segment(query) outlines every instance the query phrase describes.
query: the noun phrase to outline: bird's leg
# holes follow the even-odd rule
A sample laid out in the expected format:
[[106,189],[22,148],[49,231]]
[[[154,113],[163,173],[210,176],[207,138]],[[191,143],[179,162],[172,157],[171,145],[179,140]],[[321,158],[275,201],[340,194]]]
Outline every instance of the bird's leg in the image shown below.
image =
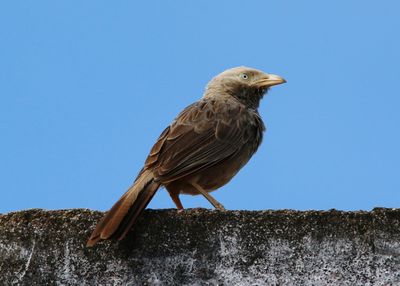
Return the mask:
[[191,182],[192,186],[196,188],[213,206],[217,209],[222,211],[225,210],[225,209],[221,203],[220,203],[215,199],[207,192],[198,184],[194,182]]
[[182,210],[184,209],[179,197],[179,192],[171,192],[169,191],[170,196],[171,198],[175,204],[178,210]]

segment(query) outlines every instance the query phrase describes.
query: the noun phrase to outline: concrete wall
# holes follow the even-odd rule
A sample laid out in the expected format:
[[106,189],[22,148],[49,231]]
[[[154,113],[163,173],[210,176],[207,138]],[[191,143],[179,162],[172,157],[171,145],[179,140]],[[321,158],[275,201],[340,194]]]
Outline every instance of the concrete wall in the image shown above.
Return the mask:
[[0,215],[0,285],[114,285],[400,285],[400,209],[376,209],[370,212],[311,211],[307,212],[287,211],[230,211],[222,212],[199,209],[187,210],[181,213],[174,210],[147,210],[127,239],[119,243],[106,242],[89,249],[84,245],[92,229],[103,213],[82,209],[53,211],[31,210]]

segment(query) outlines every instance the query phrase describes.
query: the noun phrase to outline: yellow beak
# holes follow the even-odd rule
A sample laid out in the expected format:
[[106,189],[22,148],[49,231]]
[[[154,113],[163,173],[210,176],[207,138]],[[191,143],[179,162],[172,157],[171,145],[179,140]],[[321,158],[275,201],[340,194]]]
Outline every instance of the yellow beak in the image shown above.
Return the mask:
[[258,87],[268,87],[281,84],[286,83],[286,80],[281,77],[277,75],[271,74],[266,74],[261,77],[253,84],[257,86]]

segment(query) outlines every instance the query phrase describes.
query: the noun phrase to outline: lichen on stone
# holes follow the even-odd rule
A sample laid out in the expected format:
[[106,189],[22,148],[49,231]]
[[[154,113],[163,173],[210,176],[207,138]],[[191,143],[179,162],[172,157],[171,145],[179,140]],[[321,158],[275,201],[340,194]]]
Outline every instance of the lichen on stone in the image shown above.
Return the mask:
[[0,215],[0,285],[221,285],[400,285],[400,209],[375,209],[371,212],[311,211],[304,212],[287,210],[277,211],[213,211],[202,209],[191,209],[180,212],[173,210],[146,210],[126,239],[121,242],[111,241],[102,242],[92,248],[86,248],[85,243],[95,224],[103,216],[101,212],[84,209],[49,211],[35,209]]

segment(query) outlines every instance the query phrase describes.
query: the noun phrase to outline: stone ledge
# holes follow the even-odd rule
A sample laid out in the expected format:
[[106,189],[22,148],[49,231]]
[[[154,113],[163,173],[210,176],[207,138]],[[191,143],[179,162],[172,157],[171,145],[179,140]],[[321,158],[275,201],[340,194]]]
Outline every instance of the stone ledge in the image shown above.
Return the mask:
[[0,215],[0,284],[33,285],[400,285],[400,209],[375,209],[370,212],[312,211],[213,211],[202,209],[192,209],[179,213],[175,210],[145,210],[135,228],[123,242],[103,242],[89,249],[84,246],[97,220],[102,216],[101,212],[81,209],[50,211],[34,209]]

